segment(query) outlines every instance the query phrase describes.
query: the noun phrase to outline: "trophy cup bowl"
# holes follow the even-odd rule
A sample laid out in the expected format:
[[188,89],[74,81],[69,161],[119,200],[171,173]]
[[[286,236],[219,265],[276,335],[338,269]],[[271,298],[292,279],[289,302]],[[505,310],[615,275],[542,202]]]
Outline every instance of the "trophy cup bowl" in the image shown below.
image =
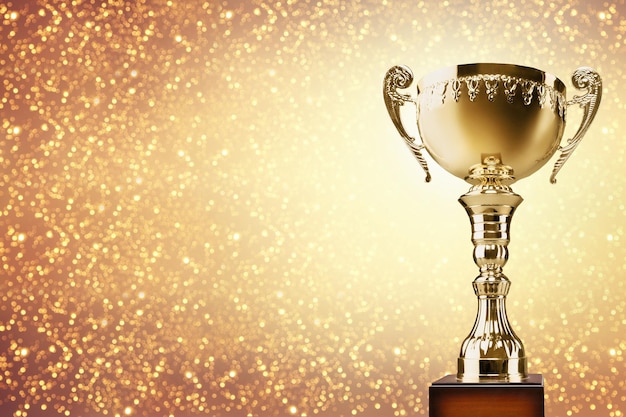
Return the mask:
[[466,179],[472,167],[498,158],[500,164],[507,166],[516,179],[526,177],[541,167],[557,150],[565,125],[565,85],[557,78],[536,69],[502,64],[475,64],[443,69],[424,78],[418,82],[418,96],[419,106],[418,125],[421,138],[428,152],[440,166],[461,179]]
[[[425,149],[435,162],[447,171],[471,184],[470,190],[458,199],[470,217],[474,250],[474,260],[479,269],[479,274],[472,284],[478,300],[478,310],[473,329],[462,344],[458,362],[457,380],[461,382],[523,382],[529,377],[524,346],[507,319],[505,300],[510,287],[510,280],[501,272],[507,260],[512,215],[523,199],[510,189],[511,184],[536,172],[559,150],[560,154],[555,164],[549,181],[555,183],[557,174],[581,140],[595,116],[601,97],[602,86],[600,77],[592,68],[580,67],[573,73],[572,82],[577,89],[587,91],[567,102],[565,84],[555,76],[534,68],[508,64],[476,63],[445,68],[427,75],[417,82],[417,97],[396,91],[410,87],[414,76],[407,66],[393,66],[386,74],[383,86],[383,97],[392,121],[425,172],[427,182],[431,180],[428,164],[421,151]],[[577,103],[583,110],[582,122],[574,135],[561,146],[567,117],[567,107]],[[403,125],[400,108],[409,102],[416,106],[416,120],[421,142],[409,135]]]

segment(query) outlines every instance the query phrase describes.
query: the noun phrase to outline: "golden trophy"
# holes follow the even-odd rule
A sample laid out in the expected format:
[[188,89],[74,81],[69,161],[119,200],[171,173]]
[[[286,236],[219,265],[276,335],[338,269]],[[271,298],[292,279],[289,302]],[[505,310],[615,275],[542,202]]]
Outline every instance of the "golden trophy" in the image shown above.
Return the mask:
[[[473,329],[461,345],[457,376],[446,376],[430,386],[430,417],[497,416],[510,415],[534,417],[543,416],[543,377],[528,373],[524,346],[511,327],[506,312],[506,298],[511,283],[502,271],[507,260],[511,218],[523,199],[510,188],[511,184],[534,173],[559,151],[550,180],[556,183],[556,175],[578,145],[595,117],[601,98],[602,84],[599,74],[589,67],[577,68],[572,77],[573,86],[586,92],[567,101],[565,84],[555,76],[537,69],[509,64],[477,63],[445,68],[427,75],[417,82],[417,96],[399,93],[397,89],[407,89],[413,81],[413,74],[407,66],[393,66],[385,75],[383,90],[384,100],[392,121],[425,172],[427,183],[431,178],[426,159],[422,154],[423,149],[445,170],[471,184],[470,190],[458,199],[470,217],[474,260],[479,269],[479,274],[472,284],[478,300],[478,310]],[[583,110],[582,122],[572,138],[561,146],[568,106],[579,104]],[[416,107],[420,142],[409,135],[401,120],[401,106],[412,102]]]

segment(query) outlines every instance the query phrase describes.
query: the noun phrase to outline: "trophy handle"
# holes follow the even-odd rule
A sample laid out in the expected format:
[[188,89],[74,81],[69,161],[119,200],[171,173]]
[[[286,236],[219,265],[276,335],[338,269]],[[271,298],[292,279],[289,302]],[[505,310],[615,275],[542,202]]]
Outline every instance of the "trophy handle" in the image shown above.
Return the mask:
[[573,85],[578,89],[586,89],[587,93],[581,96],[576,96],[571,100],[567,102],[567,106],[578,103],[583,110],[583,118],[580,126],[574,136],[567,140],[567,145],[558,147],[561,153],[554,166],[550,179],[550,183],[556,183],[556,175],[578,145],[594,119],[601,101],[602,91],[602,81],[600,76],[594,69],[587,67],[580,67],[573,72],[572,79]]
[[385,104],[391,119],[399,133],[413,153],[415,157],[426,174],[425,182],[430,182],[431,176],[426,161],[421,153],[424,148],[424,144],[415,144],[416,140],[407,133],[402,123],[400,115],[400,107],[407,102],[411,102],[417,105],[416,101],[410,95],[401,94],[396,91],[399,88],[403,89],[409,87],[414,78],[411,70],[407,66],[401,65],[390,68],[387,72],[384,79],[383,94]]

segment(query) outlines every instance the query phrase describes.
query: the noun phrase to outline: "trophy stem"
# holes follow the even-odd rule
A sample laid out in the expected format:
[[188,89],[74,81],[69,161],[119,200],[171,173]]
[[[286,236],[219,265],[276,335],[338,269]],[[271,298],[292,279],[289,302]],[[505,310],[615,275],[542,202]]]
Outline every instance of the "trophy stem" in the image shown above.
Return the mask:
[[473,282],[474,291],[478,299],[478,310],[474,327],[462,345],[458,362],[457,379],[464,382],[503,381],[513,382],[522,381],[528,378],[527,365],[523,344],[511,328],[506,311],[506,299],[510,286],[510,280],[503,274],[502,269],[508,258],[508,245],[510,238],[510,224],[514,210],[524,200],[499,181],[492,181],[484,178],[480,185],[476,185],[459,199],[470,218],[472,230],[472,241],[474,245],[474,260],[480,271],[479,275]]

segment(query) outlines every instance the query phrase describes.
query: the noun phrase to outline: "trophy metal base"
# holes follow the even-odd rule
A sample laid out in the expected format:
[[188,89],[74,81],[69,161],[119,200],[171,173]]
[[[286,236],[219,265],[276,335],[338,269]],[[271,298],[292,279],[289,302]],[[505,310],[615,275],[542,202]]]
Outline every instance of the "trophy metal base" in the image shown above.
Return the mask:
[[544,417],[544,393],[543,378],[541,374],[530,374],[527,379],[522,382],[483,382],[479,383],[458,381],[455,375],[448,375],[432,383],[429,389],[429,417]]
[[[513,359],[485,358],[476,359],[458,358],[458,368],[457,379],[462,382],[501,382],[505,383],[514,382],[526,382],[528,378],[526,357]],[[521,341],[517,344],[521,347]]]

